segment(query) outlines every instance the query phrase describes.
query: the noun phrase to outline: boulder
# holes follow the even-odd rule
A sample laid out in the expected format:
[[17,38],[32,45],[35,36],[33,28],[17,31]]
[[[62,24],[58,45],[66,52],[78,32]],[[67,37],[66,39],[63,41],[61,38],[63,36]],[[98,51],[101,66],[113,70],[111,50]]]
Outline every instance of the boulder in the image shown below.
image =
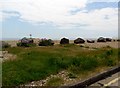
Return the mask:
[[74,40],[74,43],[77,44],[85,43],[85,40],[81,38],[76,38],[78,39]]
[[106,42],[106,38],[100,37],[99,37],[97,41],[98,42]]
[[60,44],[69,44],[69,39],[65,38],[62,38],[60,42]]
[[25,37],[21,39],[21,43],[29,44],[33,43],[33,39],[31,38],[27,38]]
[[120,40],[120,39],[117,39],[118,43]]
[[113,40],[110,38],[106,38],[106,42],[111,42]]
[[21,39],[20,42],[17,43],[17,46],[22,47],[27,47],[36,46],[36,45],[33,40],[32,38],[27,38],[25,37]]
[[114,42],[117,40],[113,39],[113,43]]
[[87,40],[88,43],[94,43],[96,41],[92,40]]

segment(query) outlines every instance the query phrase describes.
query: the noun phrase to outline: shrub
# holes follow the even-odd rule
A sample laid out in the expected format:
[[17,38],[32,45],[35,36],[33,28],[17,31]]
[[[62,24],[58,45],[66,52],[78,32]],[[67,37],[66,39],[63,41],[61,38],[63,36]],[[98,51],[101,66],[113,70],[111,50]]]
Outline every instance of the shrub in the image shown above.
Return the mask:
[[96,68],[98,65],[97,60],[94,58],[87,57],[83,57],[82,59],[81,57],[81,62],[79,68],[80,66],[83,71],[88,70],[90,70]]
[[73,73],[69,73],[68,76],[70,78],[77,78],[77,76]]
[[22,43],[20,41],[18,44],[17,42],[17,46],[22,46]]
[[79,73],[81,68],[73,65],[70,65],[68,69],[69,71],[75,74],[78,74]]
[[34,43],[23,43],[19,42],[18,44],[17,42],[17,46],[22,47],[29,47],[36,46],[36,44]]
[[109,55],[110,57],[113,53],[113,50],[112,49],[110,50],[105,51],[102,55],[101,53],[101,57],[103,58],[109,58]]
[[107,59],[106,62],[107,67],[108,66],[112,66],[116,65],[116,62],[112,59]]
[[12,46],[7,43],[3,41],[2,42],[2,48],[8,48]]
[[50,39],[46,40],[48,39],[41,39],[40,43],[39,41],[39,46],[50,46],[54,45],[54,42]]

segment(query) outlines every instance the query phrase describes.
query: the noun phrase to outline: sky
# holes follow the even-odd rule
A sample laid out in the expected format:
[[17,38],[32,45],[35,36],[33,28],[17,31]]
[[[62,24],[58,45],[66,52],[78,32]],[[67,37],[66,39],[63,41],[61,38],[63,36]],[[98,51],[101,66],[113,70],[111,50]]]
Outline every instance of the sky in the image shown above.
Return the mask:
[[84,38],[97,38],[102,36],[105,37],[117,38],[118,36],[118,1],[120,0],[0,0],[0,39],[17,38],[29,37],[30,34],[32,34],[32,37],[39,38],[43,38],[60,39],[64,37],[71,39],[75,39],[79,37]]

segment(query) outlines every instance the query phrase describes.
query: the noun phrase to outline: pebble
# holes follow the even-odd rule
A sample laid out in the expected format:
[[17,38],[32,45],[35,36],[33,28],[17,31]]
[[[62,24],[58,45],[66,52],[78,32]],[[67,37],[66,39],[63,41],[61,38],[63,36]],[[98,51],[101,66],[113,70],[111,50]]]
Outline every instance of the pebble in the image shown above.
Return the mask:
[[45,79],[44,80],[34,81],[28,84],[24,84],[24,86],[28,85],[35,86],[33,85],[38,86],[45,86],[48,81],[52,78],[57,78],[55,77],[62,78],[63,79],[65,83],[61,85],[65,85],[69,82],[74,80],[76,79],[70,79],[68,76],[68,72],[66,71],[62,71],[60,72],[59,73],[55,75],[51,75]]

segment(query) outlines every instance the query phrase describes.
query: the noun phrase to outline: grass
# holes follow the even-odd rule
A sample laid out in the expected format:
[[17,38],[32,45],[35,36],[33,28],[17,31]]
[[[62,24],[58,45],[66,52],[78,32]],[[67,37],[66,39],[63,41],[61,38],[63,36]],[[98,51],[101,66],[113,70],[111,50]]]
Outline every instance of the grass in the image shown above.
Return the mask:
[[68,75],[69,78],[77,78],[76,74],[70,72]]
[[79,74],[83,72],[91,71],[101,66],[107,66],[107,67],[116,65],[118,62],[118,49],[114,49],[107,47],[95,50],[86,50],[81,47],[80,47],[76,45],[72,44],[70,45],[59,45],[44,47],[26,47],[28,48],[18,47],[8,48],[4,49],[6,50],[10,53],[17,55],[17,57],[15,60],[11,61],[7,61],[3,63],[2,68],[3,66],[2,73],[2,80],[3,86],[10,86],[18,85],[30,82],[36,80],[40,80],[45,78],[52,74],[55,74],[62,70],[67,70],[71,72],[72,74],[70,74],[71,77],[74,76],[73,74]]
[[49,79],[47,83],[46,82],[46,86],[59,86],[64,83],[64,80],[63,79],[58,77],[54,77],[54,78]]

